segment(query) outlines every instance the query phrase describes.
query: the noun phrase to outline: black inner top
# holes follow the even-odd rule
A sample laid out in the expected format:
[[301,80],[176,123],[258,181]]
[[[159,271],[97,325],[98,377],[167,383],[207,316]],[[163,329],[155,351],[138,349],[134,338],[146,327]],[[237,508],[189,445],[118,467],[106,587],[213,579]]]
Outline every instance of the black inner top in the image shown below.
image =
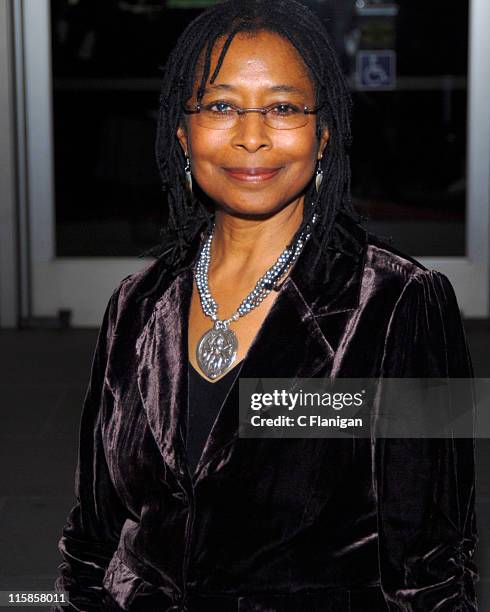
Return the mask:
[[189,361],[189,409],[188,413],[186,445],[190,471],[193,474],[214,422],[227,393],[239,369],[239,363],[235,366],[216,382],[210,382],[197,372]]

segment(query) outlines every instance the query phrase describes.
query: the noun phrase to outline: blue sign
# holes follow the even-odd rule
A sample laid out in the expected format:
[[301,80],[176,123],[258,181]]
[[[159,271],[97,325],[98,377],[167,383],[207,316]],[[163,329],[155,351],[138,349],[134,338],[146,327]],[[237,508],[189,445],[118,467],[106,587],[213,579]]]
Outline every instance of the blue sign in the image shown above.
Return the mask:
[[359,51],[357,55],[357,63],[356,78],[358,89],[393,89],[396,85],[396,53],[391,50],[371,50],[369,51]]

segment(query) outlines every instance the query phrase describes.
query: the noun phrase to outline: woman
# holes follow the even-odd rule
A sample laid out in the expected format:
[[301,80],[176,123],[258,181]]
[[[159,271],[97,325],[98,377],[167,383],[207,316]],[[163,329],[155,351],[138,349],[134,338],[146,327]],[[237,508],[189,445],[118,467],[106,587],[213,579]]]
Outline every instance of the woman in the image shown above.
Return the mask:
[[63,559],[56,587],[69,593],[73,610],[275,611],[369,611],[476,610],[474,585],[477,575],[472,559],[476,541],[472,439],[247,439],[238,436],[238,378],[275,377],[471,377],[471,368],[455,297],[448,279],[368,235],[359,224],[349,199],[349,95],[327,37],[315,16],[295,1],[230,1],[207,10],[185,30],[165,68],[156,153],[170,205],[169,224],[157,259],[142,272],[125,278],[110,298],[100,333],[82,417],[76,500],[59,544]]

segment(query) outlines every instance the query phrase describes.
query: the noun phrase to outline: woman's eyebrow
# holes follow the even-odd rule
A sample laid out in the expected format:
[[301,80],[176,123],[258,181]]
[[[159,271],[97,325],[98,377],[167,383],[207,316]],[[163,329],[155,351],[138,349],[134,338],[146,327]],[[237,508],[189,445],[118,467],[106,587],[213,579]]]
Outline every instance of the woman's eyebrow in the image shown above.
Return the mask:
[[[298,87],[292,85],[284,84],[279,84],[267,88],[267,91],[274,92],[297,93],[304,95],[307,93],[302,89]],[[206,88],[203,91],[204,94],[214,91],[224,90],[225,91],[237,91],[238,88],[230,84],[224,83],[220,83],[222,84],[213,85]]]

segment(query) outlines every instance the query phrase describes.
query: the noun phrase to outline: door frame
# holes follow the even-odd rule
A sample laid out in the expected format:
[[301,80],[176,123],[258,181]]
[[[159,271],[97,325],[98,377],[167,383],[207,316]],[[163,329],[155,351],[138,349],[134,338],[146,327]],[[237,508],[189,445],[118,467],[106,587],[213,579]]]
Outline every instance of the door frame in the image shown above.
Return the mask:
[[0,82],[2,86],[0,90],[0,144],[0,183],[2,190],[0,201],[0,328],[16,328],[18,324],[19,300],[18,271],[17,218],[16,142],[15,99],[15,87],[14,72],[15,60],[12,9],[10,0],[0,0]]
[[[16,22],[16,35],[22,37],[23,61],[23,74],[18,74],[25,84],[25,97],[18,101],[18,110],[27,128],[18,132],[26,137],[19,147],[23,159],[18,160],[21,165],[25,159],[25,171],[20,173],[26,183],[20,191],[24,192],[26,212],[22,217],[27,226],[21,233],[21,252],[30,254],[29,260],[23,268],[24,290],[27,284],[30,298],[22,301],[22,316],[50,316],[59,308],[71,309],[73,313],[72,322],[74,326],[98,326],[108,297],[122,278],[145,267],[152,260],[143,258],[105,257],[101,258],[55,257],[54,181],[51,55],[50,42],[50,0],[14,0]],[[454,286],[462,312],[466,318],[485,318],[489,316],[490,144],[490,61],[490,38],[488,34],[490,23],[490,3],[486,0],[470,0],[468,88],[466,241],[467,252],[465,257],[418,257],[422,264],[446,274]]]

